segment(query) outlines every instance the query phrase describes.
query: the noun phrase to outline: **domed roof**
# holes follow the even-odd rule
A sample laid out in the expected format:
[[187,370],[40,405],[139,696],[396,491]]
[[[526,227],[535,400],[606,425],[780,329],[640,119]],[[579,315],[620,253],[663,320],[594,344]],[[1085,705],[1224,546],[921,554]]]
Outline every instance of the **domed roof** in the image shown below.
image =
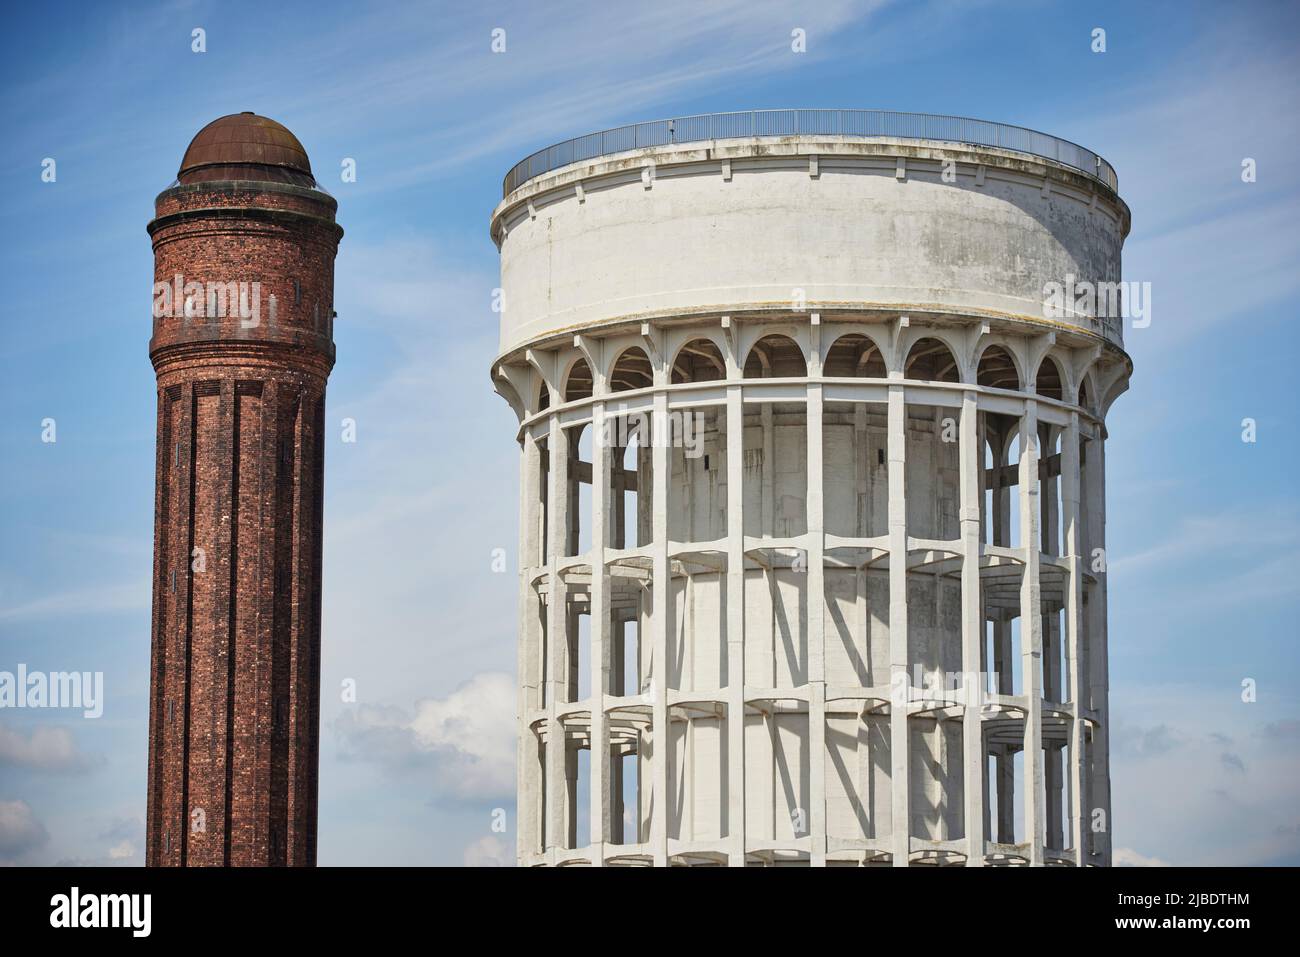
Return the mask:
[[192,140],[182,160],[177,180],[182,184],[212,180],[269,180],[314,185],[309,159],[303,146],[293,133],[276,121],[250,112],[222,116],[206,125]]

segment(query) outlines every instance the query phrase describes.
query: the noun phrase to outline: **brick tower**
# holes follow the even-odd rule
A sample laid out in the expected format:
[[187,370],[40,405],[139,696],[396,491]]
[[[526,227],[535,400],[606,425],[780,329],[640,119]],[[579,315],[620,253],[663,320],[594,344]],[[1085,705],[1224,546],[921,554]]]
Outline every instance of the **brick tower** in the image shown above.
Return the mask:
[[324,388],[333,363],[333,264],[342,230],[335,222],[336,201],[317,187],[304,148],[288,129],[269,119],[243,112],[217,119],[198,132],[185,154],[175,183],[156,198],[156,216],[148,227],[155,256],[154,317],[150,350],[158,391],[147,843],[150,866],[315,865],[317,831]]

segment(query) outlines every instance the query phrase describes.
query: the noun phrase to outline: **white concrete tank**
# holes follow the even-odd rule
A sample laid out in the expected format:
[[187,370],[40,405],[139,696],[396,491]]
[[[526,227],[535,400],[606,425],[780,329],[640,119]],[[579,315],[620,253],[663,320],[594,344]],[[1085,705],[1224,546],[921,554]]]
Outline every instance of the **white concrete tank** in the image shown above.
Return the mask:
[[490,226],[502,258],[501,350],[493,382],[519,415],[522,452],[519,673],[519,861],[524,864],[1105,864],[1110,862],[1104,551],[1104,415],[1131,373],[1114,300],[1129,215],[1109,164],[1087,150],[1042,134],[980,121],[864,111],[774,111],[681,118],[595,134],[541,151],[512,170]]

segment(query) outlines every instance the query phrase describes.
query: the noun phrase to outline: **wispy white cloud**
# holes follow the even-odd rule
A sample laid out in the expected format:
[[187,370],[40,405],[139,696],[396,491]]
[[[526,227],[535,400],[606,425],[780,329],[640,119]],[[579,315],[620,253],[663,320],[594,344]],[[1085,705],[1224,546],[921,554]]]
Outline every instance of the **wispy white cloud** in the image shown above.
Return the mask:
[[27,735],[0,724],[0,767],[7,766],[43,772],[65,773],[86,771],[102,763],[102,755],[88,755],[79,749],[70,730],[64,727],[43,725],[36,727]]
[[463,852],[463,864],[469,867],[495,867],[514,866],[514,848],[508,841],[496,835],[487,835],[470,843]]
[[1158,858],[1145,856],[1130,848],[1123,847],[1114,849],[1113,856],[1113,865],[1123,867],[1166,867],[1171,866],[1168,862]]
[[1158,686],[1119,686],[1112,690],[1111,713],[1119,718],[1112,734],[1113,829],[1117,848],[1132,848],[1134,855],[1176,865],[1236,865],[1263,864],[1300,853],[1300,833],[1295,831],[1295,808],[1300,806],[1300,748],[1279,748],[1267,729],[1288,728],[1290,702],[1270,696],[1268,701],[1246,704],[1233,689],[1171,683]]
[[138,611],[148,611],[150,603],[150,585],[147,580],[125,583],[95,585],[55,591],[0,607],[0,621],[19,622]]
[[29,853],[44,845],[49,840],[49,834],[30,806],[22,800],[0,800],[0,863],[16,863]]
[[515,695],[513,677],[502,673],[478,674],[444,698],[418,701],[412,714],[398,708],[363,705],[343,712],[334,727],[343,755],[351,760],[376,762],[392,771],[429,770],[430,796],[465,801],[510,801],[514,786],[515,732]]

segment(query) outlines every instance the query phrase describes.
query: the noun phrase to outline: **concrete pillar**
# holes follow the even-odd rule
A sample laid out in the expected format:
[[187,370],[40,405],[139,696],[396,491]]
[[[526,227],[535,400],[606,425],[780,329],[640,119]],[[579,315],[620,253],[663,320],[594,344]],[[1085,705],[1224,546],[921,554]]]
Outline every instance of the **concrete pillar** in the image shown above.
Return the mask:
[[1084,755],[1082,712],[1085,706],[1086,690],[1082,687],[1081,663],[1081,644],[1083,632],[1082,572],[1084,567],[1081,557],[1082,546],[1080,460],[1079,450],[1080,434],[1078,413],[1071,412],[1068,427],[1062,440],[1062,503],[1065,537],[1062,548],[1069,567],[1065,598],[1066,649],[1069,681],[1067,692],[1072,713],[1069,732],[1069,772],[1070,818],[1067,823],[1070,843],[1077,867],[1085,864],[1083,834],[1086,817],[1084,808],[1085,792],[1083,775]]
[[[556,850],[562,848],[566,842],[568,814],[566,804],[565,774],[566,752],[564,731],[560,726],[558,711],[562,698],[566,697],[567,606],[565,585],[560,581],[559,568],[567,540],[568,469],[567,440],[558,415],[552,414],[549,418],[548,531],[547,535],[548,585],[546,699],[548,705],[546,755],[546,847],[553,864]],[[557,394],[554,380],[548,385],[553,396]]]
[[605,544],[607,540],[607,493],[610,475],[610,453],[604,441],[605,403],[597,400],[593,405],[591,446],[592,506],[590,613],[589,626],[591,640],[590,659],[590,819],[591,859],[593,866],[603,866],[607,842],[611,840],[610,755],[605,709],[610,683],[610,615],[608,605],[609,576],[605,563]]
[[961,586],[961,627],[963,683],[963,770],[964,826],[967,845],[967,866],[983,866],[985,814],[984,799],[984,754],[981,711],[984,683],[982,672],[983,608],[980,575],[980,493],[981,449],[977,428],[978,416],[977,393],[972,388],[963,392],[959,438],[960,528],[962,565]]
[[[823,396],[821,383],[810,381],[807,388],[806,426],[807,498],[807,566],[809,735],[810,811],[811,865],[825,867],[827,842],[826,825],[825,772],[826,755],[825,676],[825,618],[823,481]],[[811,345],[808,367],[809,378],[820,377],[822,361],[819,317],[815,313],[810,327]]]
[[888,510],[889,536],[889,650],[892,697],[890,710],[892,851],[894,866],[907,866],[910,852],[910,744],[907,694],[899,690],[910,688],[908,664],[906,477],[906,416],[904,387],[900,384],[890,384],[888,396],[888,429],[889,505]]
[[653,808],[651,837],[655,866],[667,866],[668,828],[670,813],[668,782],[671,746],[668,709],[669,671],[669,630],[672,626],[670,611],[670,572],[668,555],[667,496],[669,481],[667,395],[663,390],[667,382],[667,370],[662,359],[653,360],[655,392],[654,396],[651,447],[653,482],[652,497],[652,620],[653,758]]
[[[1091,833],[1096,856],[1091,863],[1107,866],[1111,865],[1113,822],[1111,818],[1109,752],[1107,600],[1106,590],[1107,572],[1100,570],[1094,574],[1097,580],[1088,612],[1087,642],[1091,652],[1089,675],[1093,707],[1097,715],[1098,726],[1093,731],[1092,754],[1091,808],[1087,809],[1089,820],[1096,810],[1102,811],[1105,829]],[[1089,461],[1085,469],[1085,478],[1090,530],[1089,543],[1092,550],[1101,549],[1104,560],[1108,562],[1105,551],[1105,476],[1104,426],[1098,424],[1098,437],[1087,446]],[[1088,554],[1088,567],[1092,567],[1093,555]]]
[[530,430],[524,429],[521,454],[521,494],[519,540],[520,596],[521,619],[517,647],[517,671],[519,686],[517,701],[517,853],[521,859],[542,851],[541,782],[537,757],[537,740],[530,726],[530,716],[541,707],[541,602],[533,583],[539,563],[540,543],[539,539],[540,505],[537,495],[541,479],[540,454],[537,441]]
[[1044,781],[1041,725],[1042,715],[1042,621],[1040,612],[1039,489],[1039,449],[1036,400],[1026,399],[1020,434],[1021,451],[1019,464],[1021,553],[1024,566],[1021,587],[1021,668],[1026,714],[1024,725],[1024,800],[1026,841],[1030,844],[1030,866],[1042,866],[1045,837]]
[[736,868],[745,866],[746,800],[744,712],[745,708],[744,503],[743,487],[744,467],[743,442],[744,417],[738,361],[733,349],[728,347],[726,357],[729,383],[726,402],[727,536],[726,617],[727,667],[726,691],[728,748],[727,786],[728,790],[728,865]]

